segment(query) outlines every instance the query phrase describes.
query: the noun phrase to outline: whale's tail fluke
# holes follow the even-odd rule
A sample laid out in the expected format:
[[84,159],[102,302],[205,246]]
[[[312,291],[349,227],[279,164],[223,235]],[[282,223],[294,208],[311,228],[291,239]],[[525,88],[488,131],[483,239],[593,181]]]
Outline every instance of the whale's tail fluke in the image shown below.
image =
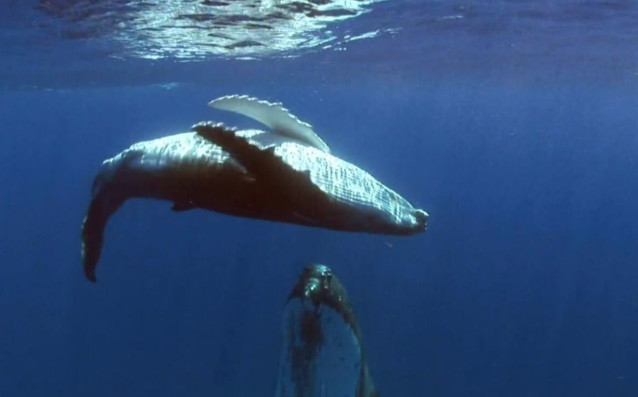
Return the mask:
[[96,282],[95,269],[100,258],[103,242],[103,236],[106,225],[111,215],[118,210],[128,197],[117,193],[113,189],[109,189],[108,176],[102,171],[96,178],[93,187],[93,196],[82,225],[82,247],[83,267],[86,278],[92,282]]

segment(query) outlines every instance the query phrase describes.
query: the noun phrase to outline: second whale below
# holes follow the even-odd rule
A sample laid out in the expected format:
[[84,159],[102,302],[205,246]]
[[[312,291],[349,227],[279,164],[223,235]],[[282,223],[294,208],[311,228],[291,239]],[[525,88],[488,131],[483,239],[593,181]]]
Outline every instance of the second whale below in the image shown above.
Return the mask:
[[84,273],[89,280],[96,281],[95,270],[102,250],[104,229],[111,215],[129,198],[147,198],[173,201],[173,211],[183,211],[198,208],[234,215],[344,231],[399,235],[412,235],[426,230],[428,215],[424,210],[414,208],[408,201],[360,168],[331,154],[328,147],[307,123],[301,121],[281,105],[246,96],[230,95],[212,101],[208,104],[215,108],[239,113],[254,119],[269,127],[270,131],[250,129],[240,130],[219,123],[203,122],[193,126],[192,131],[137,143],[112,158],[105,160],[93,184],[91,201],[82,226],[82,250]]

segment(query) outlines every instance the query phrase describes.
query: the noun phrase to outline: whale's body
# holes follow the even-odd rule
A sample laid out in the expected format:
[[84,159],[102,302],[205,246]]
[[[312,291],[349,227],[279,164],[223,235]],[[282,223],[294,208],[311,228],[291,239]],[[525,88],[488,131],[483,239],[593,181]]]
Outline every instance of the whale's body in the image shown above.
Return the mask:
[[104,230],[110,216],[129,198],[161,199],[173,202],[173,210],[180,211],[198,208],[239,216],[345,231],[403,235],[413,234],[426,230],[427,213],[414,207],[399,195],[356,166],[330,154],[327,147],[308,125],[299,121],[278,104],[272,104],[247,97],[229,96],[216,100],[219,108],[247,114],[271,127],[272,132],[257,130],[238,130],[214,123],[198,123],[192,131],[137,143],[112,158],[105,160],[94,182],[91,202],[82,227],[84,268],[86,277],[95,282],[95,268],[100,257]]
[[284,318],[282,326],[282,344],[275,397],[375,397],[379,395],[373,381],[366,359],[361,337],[361,332],[352,307],[344,287],[328,267],[323,265],[313,265],[306,267],[289,297],[284,312]]

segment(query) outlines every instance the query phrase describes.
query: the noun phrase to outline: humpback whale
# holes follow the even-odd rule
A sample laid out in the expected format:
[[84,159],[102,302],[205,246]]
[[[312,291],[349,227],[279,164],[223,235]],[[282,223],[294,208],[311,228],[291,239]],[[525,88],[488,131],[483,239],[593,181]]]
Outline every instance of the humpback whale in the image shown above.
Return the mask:
[[238,216],[344,231],[399,235],[412,235],[426,230],[428,213],[412,206],[408,201],[357,166],[331,154],[328,145],[315,133],[310,125],[298,119],[279,103],[272,103],[247,96],[229,95],[209,102],[210,107],[242,114],[263,123],[269,130],[265,131],[253,129],[239,130],[220,123],[202,122],[194,125],[190,131],[136,143],[115,156],[104,161],[93,183],[91,201],[82,225],[82,251],[84,274],[90,280],[96,282],[95,270],[101,254],[105,227],[109,219],[129,198],[161,199],[172,202],[172,211],[184,211],[198,208]]
[[378,397],[378,392],[370,374],[361,340],[361,333],[344,286],[326,265],[312,265],[305,268],[289,297],[284,313],[281,350],[277,386],[275,397]]

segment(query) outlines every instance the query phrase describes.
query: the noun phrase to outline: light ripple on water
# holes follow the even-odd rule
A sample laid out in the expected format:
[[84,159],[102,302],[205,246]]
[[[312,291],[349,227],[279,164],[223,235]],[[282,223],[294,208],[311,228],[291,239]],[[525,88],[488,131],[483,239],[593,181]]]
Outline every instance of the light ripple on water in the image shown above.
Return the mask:
[[0,14],[0,89],[61,89],[83,87],[160,85],[173,89],[179,84],[219,84],[238,81],[246,87],[253,83],[303,81],[321,84],[345,82],[414,84],[464,79],[486,83],[520,84],[587,82],[633,88],[638,80],[638,22],[638,2],[615,1],[531,1],[450,2],[443,0],[182,0],[149,1],[103,0],[26,0],[7,3]]
[[[246,58],[279,55],[291,56],[305,50],[320,47],[329,47],[340,41],[338,36],[329,29],[331,24],[356,17],[368,11],[371,5],[384,0],[238,0],[195,1],[170,0],[138,2],[116,1],[83,1],[49,0],[40,2],[38,8],[62,23],[61,34],[68,38],[105,38],[115,41],[123,48],[113,56],[153,59],[167,58],[188,59],[199,59],[212,55],[237,58]],[[358,38],[375,37],[371,34]]]

